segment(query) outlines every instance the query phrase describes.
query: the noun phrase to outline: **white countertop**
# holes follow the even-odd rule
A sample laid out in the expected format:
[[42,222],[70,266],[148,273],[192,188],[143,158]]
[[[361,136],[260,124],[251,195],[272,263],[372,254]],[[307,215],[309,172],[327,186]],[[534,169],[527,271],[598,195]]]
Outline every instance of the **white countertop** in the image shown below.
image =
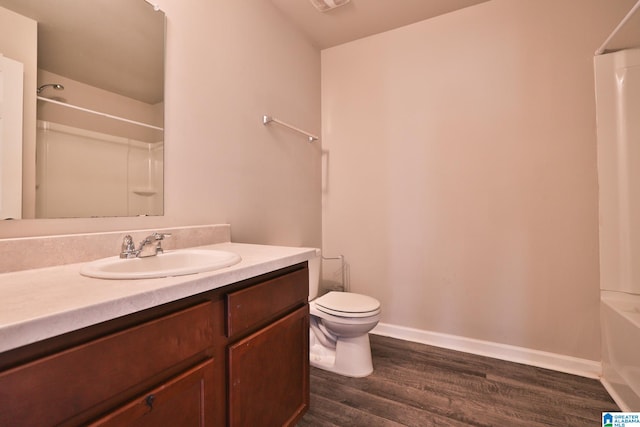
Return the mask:
[[98,279],[81,276],[79,272],[83,263],[0,274],[0,352],[5,351],[88,326],[221,287],[311,259],[317,255],[314,248],[304,248],[228,243],[221,243],[197,248],[225,250],[238,253],[243,259],[238,264],[211,272],[165,278],[126,280],[112,280]]

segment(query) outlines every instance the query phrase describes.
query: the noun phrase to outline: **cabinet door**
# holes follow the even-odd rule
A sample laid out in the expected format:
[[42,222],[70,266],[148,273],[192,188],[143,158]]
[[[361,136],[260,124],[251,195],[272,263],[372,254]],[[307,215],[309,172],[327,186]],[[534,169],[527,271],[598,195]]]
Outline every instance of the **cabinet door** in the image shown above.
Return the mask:
[[110,408],[120,405],[138,393],[170,376],[167,371],[190,359],[195,363],[205,359],[204,353],[212,345],[214,333],[213,304],[206,302],[85,343],[0,373],[0,425],[31,426],[70,425],[82,425]]
[[214,407],[212,403],[213,359],[210,359],[177,376],[104,417],[89,425],[93,427],[122,427],[126,426],[137,427],[203,427],[212,424],[213,417],[209,410]]
[[228,351],[229,371],[229,426],[259,426],[263,427],[293,425],[307,409],[309,402],[309,345],[308,304],[229,347]]

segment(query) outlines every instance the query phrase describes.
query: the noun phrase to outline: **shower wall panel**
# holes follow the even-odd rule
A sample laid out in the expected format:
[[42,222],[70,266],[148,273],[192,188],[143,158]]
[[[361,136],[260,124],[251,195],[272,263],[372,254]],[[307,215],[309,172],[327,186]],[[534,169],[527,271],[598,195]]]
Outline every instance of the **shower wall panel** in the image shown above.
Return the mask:
[[600,282],[602,290],[615,290],[640,294],[640,119],[640,49],[631,49],[595,57],[598,150],[599,205],[600,217]]
[[161,212],[162,203],[161,194],[162,189],[161,174],[157,171],[162,169],[162,143],[150,144],[49,122],[40,121],[38,125],[37,140],[37,190],[36,213],[38,218],[62,218],[108,216],[152,215]]

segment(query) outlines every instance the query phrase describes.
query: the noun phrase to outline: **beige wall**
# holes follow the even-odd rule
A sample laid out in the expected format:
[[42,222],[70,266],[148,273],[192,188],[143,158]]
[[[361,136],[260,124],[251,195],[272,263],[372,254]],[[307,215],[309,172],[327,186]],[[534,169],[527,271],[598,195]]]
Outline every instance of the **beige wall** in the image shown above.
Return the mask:
[[315,133],[320,133],[320,54],[288,23],[274,6],[262,0],[244,0],[240,2],[162,0],[158,2],[167,15],[167,28],[165,148],[165,213],[164,217],[75,219],[71,220],[29,220],[0,223],[0,237],[45,235],[75,232],[120,230],[231,222],[233,240],[263,243],[318,246],[321,240],[320,175],[320,144],[308,144],[305,138],[285,130],[262,126],[262,114],[268,113]]
[[323,149],[326,153],[323,189],[323,246],[326,254],[344,253],[349,264],[351,290],[375,296],[382,302],[384,323],[530,348],[599,361],[598,220],[593,54],[633,3],[598,0],[495,0],[481,5],[323,51],[322,56],[322,81]]

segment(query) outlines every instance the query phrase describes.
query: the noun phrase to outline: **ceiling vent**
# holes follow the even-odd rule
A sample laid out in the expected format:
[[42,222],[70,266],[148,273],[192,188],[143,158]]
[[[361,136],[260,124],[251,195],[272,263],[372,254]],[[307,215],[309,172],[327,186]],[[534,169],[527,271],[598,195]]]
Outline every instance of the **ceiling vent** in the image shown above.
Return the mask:
[[350,0],[310,0],[313,5],[321,12],[325,12],[338,7],[346,4],[350,2]]

